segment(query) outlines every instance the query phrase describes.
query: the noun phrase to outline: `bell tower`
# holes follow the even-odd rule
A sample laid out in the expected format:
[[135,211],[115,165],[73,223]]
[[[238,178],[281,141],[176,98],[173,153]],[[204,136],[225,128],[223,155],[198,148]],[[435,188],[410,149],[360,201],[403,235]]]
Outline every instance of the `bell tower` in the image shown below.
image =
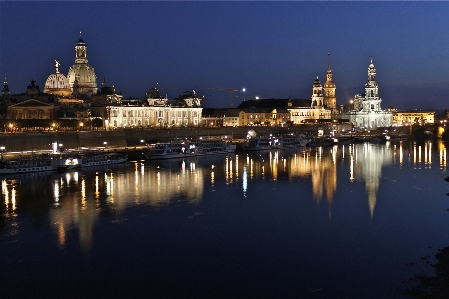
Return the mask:
[[365,85],[365,98],[363,102],[363,110],[366,112],[377,112],[381,111],[381,100],[378,94],[378,85],[376,81],[376,70],[373,63],[372,57],[371,55],[370,64],[368,70],[368,81]]
[[323,89],[321,84],[317,76],[313,84],[312,90],[311,105],[312,108],[323,107]]
[[368,81],[365,86],[365,92],[367,100],[371,99],[375,100],[374,99],[378,98],[378,86],[376,80],[376,70],[373,63],[372,56],[371,57],[370,64],[368,68]]
[[336,86],[334,82],[333,83],[333,78],[332,71],[330,67],[330,53],[328,53],[328,65],[326,77],[326,81],[323,88],[324,92],[324,106],[333,110],[337,108],[336,103]]

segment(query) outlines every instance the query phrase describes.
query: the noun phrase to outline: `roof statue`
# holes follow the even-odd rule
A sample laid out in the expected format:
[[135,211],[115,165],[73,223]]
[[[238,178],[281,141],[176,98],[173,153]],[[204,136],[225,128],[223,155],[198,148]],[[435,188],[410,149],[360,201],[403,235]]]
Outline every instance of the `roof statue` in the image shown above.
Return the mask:
[[55,60],[56,73],[60,73],[59,72],[58,68],[60,64],[59,61]]

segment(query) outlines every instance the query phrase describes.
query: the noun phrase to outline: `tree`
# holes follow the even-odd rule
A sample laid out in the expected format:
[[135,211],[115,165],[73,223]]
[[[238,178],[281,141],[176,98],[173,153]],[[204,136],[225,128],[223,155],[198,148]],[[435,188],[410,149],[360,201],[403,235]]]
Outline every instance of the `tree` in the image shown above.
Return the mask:
[[92,126],[96,128],[97,132],[99,127],[100,128],[103,127],[103,120],[100,118],[94,118],[92,122]]
[[7,102],[4,96],[3,96],[1,97],[0,98],[0,119],[6,119],[7,117]]

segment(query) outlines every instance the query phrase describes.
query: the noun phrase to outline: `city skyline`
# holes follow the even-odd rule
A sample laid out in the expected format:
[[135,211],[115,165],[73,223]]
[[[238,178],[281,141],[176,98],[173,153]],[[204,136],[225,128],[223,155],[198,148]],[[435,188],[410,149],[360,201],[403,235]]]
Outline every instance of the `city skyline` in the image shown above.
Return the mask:
[[23,93],[32,78],[43,89],[46,78],[55,71],[54,60],[60,61],[60,71],[66,75],[75,58],[74,48],[81,32],[87,47],[87,57],[97,76],[97,87],[104,79],[127,97],[143,98],[147,90],[158,85],[162,93],[173,99],[184,91],[194,89],[205,96],[203,107],[229,107],[229,91],[204,88],[219,88],[246,89],[246,93],[234,93],[234,108],[246,97],[309,99],[316,76],[324,83],[330,52],[330,64],[337,89],[337,105],[348,104],[355,94],[363,94],[371,55],[378,74],[379,93],[383,110],[390,106],[400,109],[445,109],[449,88],[447,83],[449,79],[445,69],[449,48],[449,38],[442,34],[449,24],[445,14],[449,3],[421,2],[193,2],[188,1],[172,2],[17,2],[1,1],[0,6],[0,71],[7,81],[12,94]]

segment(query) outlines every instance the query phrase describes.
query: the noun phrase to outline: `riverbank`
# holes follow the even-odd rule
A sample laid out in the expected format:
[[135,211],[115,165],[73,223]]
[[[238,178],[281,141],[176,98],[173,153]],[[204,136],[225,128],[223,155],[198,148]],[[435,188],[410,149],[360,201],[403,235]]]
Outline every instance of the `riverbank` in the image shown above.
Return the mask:
[[[113,148],[124,147],[132,148],[142,146],[148,143],[152,143],[171,140],[176,138],[219,137],[231,140],[242,140],[246,138],[249,130],[254,130],[258,135],[267,134],[306,134],[317,137],[319,130],[327,137],[332,131],[341,132],[349,132],[349,128],[344,129],[343,125],[323,124],[313,124],[291,127],[232,127],[210,128],[188,128],[166,129],[138,129],[106,131],[61,131],[39,132],[0,133],[0,146],[3,147],[5,152],[22,152],[40,150],[52,150],[52,143],[62,144],[63,148],[73,149],[83,147],[98,148],[96,147]],[[391,131],[389,135],[406,136],[411,136],[411,131],[409,127],[399,127]],[[361,134],[378,134],[378,132],[365,132]]]
[[143,129],[127,130],[105,131],[68,131],[60,132],[56,131],[42,132],[4,133],[0,134],[0,146],[5,147],[4,152],[21,152],[37,150],[50,150],[52,147],[52,143],[62,144],[62,148],[97,147],[113,148],[122,147],[126,147],[130,148],[142,146],[148,143],[154,143],[160,141],[166,141],[178,138],[210,137],[215,136],[225,138],[232,140],[245,139],[249,129],[253,129],[259,134],[283,134],[292,133],[297,134],[305,132],[312,133],[317,130],[316,126],[306,126],[302,127],[280,128],[263,127],[261,128],[226,128],[191,128],[169,129]]

